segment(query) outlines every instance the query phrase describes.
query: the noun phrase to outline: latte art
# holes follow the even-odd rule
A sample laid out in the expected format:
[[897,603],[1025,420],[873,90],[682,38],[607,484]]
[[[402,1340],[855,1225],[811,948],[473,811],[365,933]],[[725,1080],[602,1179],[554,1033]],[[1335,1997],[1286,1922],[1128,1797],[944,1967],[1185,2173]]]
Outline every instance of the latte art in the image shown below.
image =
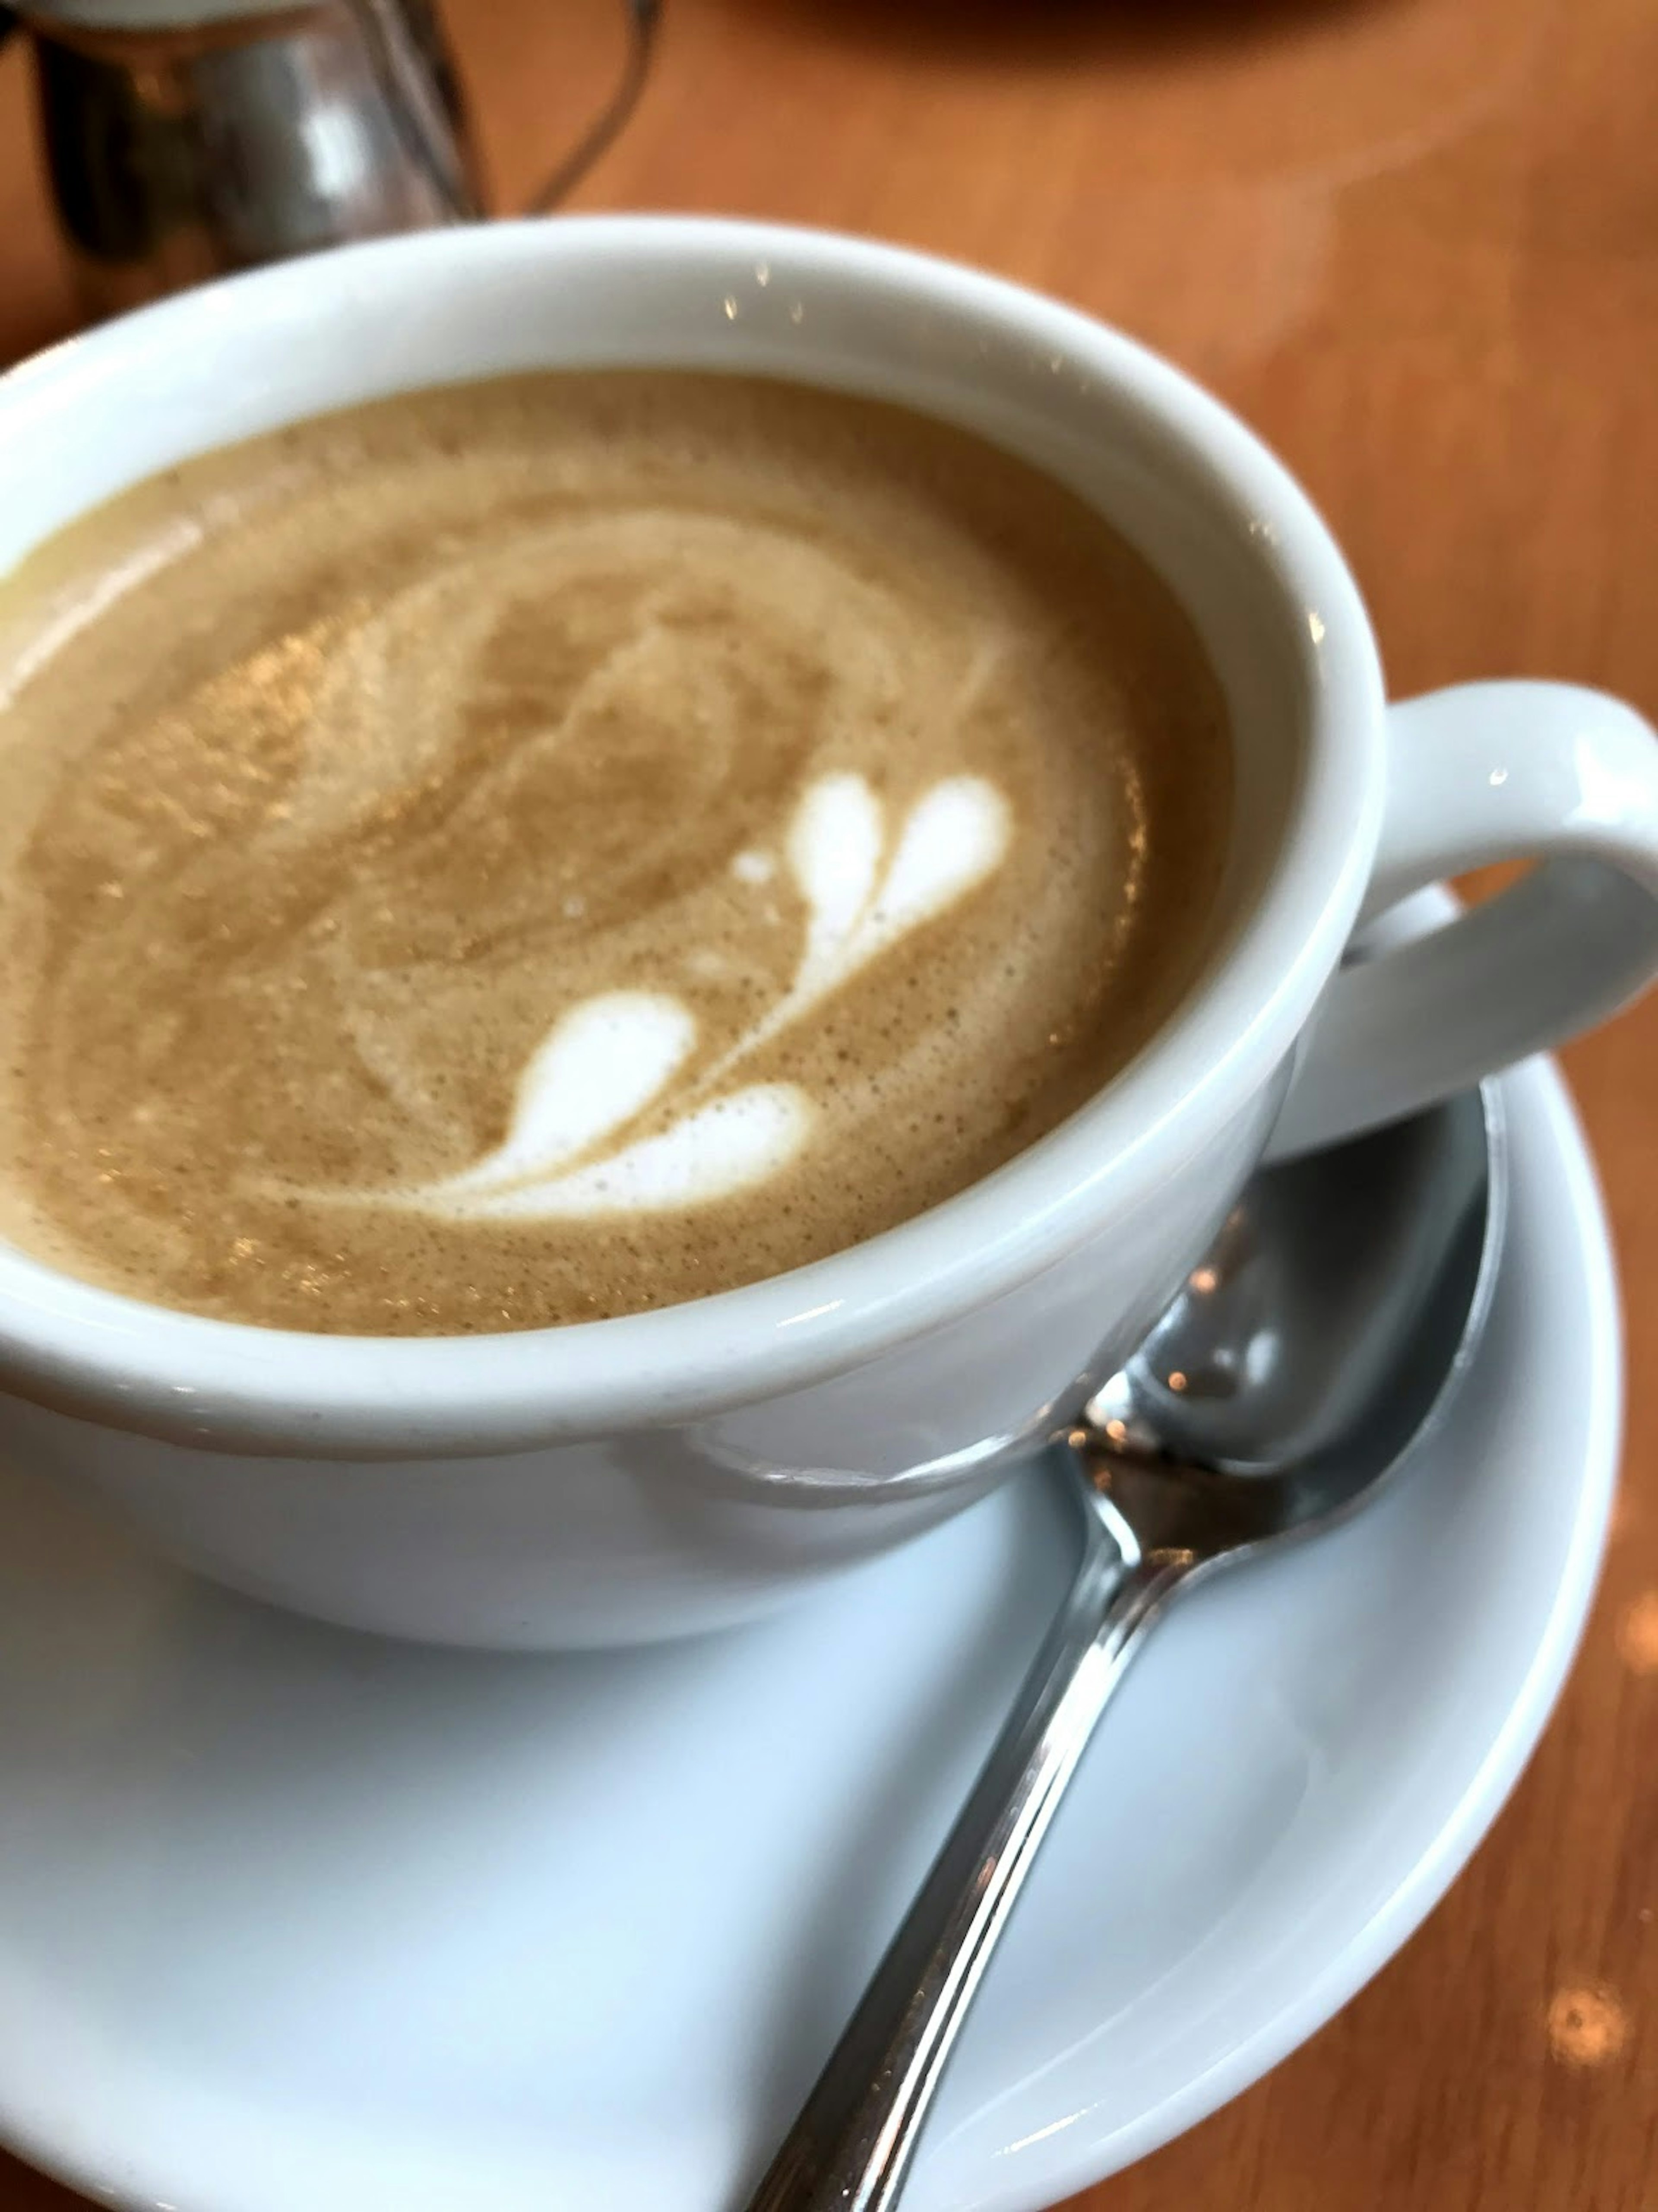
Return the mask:
[[[915,804],[886,872],[879,875],[884,838],[879,803],[860,776],[825,777],[807,790],[787,841],[788,860],[806,910],[805,948],[790,990],[711,1066],[677,1088],[673,1080],[694,1058],[697,1028],[680,1000],[636,992],[592,998],[562,1017],[520,1079],[512,1127],[501,1146],[470,1170],[393,1200],[443,1215],[549,1218],[679,1208],[726,1197],[781,1173],[810,1139],[814,1106],[805,1089],[795,1083],[722,1087],[748,1058],[907,933],[944,912],[1000,863],[1011,833],[1006,808],[993,784],[963,777],[937,784]],[[606,1146],[666,1094],[675,1116],[665,1128],[610,1151]]]
[[79,1273],[164,1303],[290,1327],[408,1333],[523,1327],[634,1310],[752,1280],[880,1231],[993,1170],[1108,1080],[1179,996],[1203,951],[1220,868],[1229,790],[1224,711],[1185,617],[1129,547],[1060,488],[987,446],[899,410],[785,386],[686,374],[513,379],[354,409],[190,464],[62,534],[0,591],[0,1231]]

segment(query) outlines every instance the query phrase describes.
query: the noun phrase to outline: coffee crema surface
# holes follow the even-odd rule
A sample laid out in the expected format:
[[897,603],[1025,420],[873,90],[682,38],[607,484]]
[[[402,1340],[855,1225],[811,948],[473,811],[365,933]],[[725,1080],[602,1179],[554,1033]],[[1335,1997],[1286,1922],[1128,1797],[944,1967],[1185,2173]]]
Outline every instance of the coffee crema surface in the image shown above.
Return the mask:
[[858,1243],[959,1192],[1068,1116],[1144,1043],[1192,981],[1210,938],[1230,817],[1230,744],[1220,690],[1176,600],[1113,529],[1058,484],[980,441],[896,407],[756,378],[613,372],[549,374],[418,392],[322,417],[195,460],[136,488],[46,543],[0,586],[0,1231],[79,1277],[172,1307],[289,1328],[386,1334],[508,1330],[628,1313],[747,1283]]

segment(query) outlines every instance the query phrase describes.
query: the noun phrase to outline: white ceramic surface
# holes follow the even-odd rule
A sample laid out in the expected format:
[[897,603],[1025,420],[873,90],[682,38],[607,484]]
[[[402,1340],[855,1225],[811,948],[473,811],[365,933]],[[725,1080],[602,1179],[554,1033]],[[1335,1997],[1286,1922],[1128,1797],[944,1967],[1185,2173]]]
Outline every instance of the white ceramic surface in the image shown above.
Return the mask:
[[[1186,600],[1229,695],[1237,797],[1219,950],[1199,988],[1132,1066],[1066,1124],[957,1199],[860,1247],[773,1280],[660,1312],[563,1329],[445,1340],[305,1336],[216,1322],[111,1297],[0,1248],[0,1443],[112,1503],[172,1555],[240,1589],[339,1621],[413,1637],[502,1646],[582,1645],[657,1637],[754,1613],[970,1504],[1119,1365],[1204,1245],[1265,1145],[1299,1054],[1284,1139],[1304,1144],[1437,1096],[1607,1011],[1658,969],[1658,745],[1631,709],[1568,686],[1486,684],[1387,713],[1374,644],[1352,579],[1304,495],[1240,424],[1169,367],[1085,317],[973,271],[853,239],[749,224],[625,216],[433,232],[319,257],[186,295],[56,349],[0,381],[0,566],[91,502],[183,455],[319,410],[415,385],[543,364],[664,363],[780,374],[905,400],[980,430],[1072,483],[1134,537]],[[1419,944],[1331,977],[1368,885],[1390,896],[1463,861],[1519,849],[1555,855],[1515,891]]]
[[[955,1807],[1062,1582],[1065,1525],[1041,1476],[1017,1479],[966,1516],[768,1623],[666,1650],[536,1661],[398,1648],[267,1613],[156,1566],[31,1477],[0,1482],[0,2132],[108,2203],[215,2212],[731,2212],[794,2106]],[[1390,1493],[1345,1528],[1198,1593],[1157,1635],[1078,1778],[962,2042],[905,2212],[1028,2212],[1148,2150],[1235,2094],[1324,2021],[1408,1936],[1473,1849],[1527,1754],[1558,1692],[1589,1599],[1612,1495],[1620,1396],[1616,1290],[1591,1170],[1553,1071],[1534,1064],[1505,1080],[1515,1178],[1509,1243],[1488,1338],[1448,1427]]]

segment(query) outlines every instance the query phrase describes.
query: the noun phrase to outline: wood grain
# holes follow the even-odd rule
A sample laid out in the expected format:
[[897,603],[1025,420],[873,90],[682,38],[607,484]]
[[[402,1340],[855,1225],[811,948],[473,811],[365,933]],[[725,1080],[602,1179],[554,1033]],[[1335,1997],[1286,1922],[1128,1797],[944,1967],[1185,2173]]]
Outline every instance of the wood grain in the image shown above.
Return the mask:
[[[1349,549],[1376,613],[1395,690],[1522,669],[1605,684],[1658,712],[1658,13],[1649,0],[1123,0],[1045,6],[1022,0],[670,0],[658,70],[630,130],[579,194],[580,204],[756,212],[866,230],[975,260],[1048,289],[1147,337],[1218,387],[1289,459]],[[1631,1378],[1625,1491],[1602,1593],[1561,1713],[1490,1842],[1418,1939],[1335,2023],[1269,2079],[1185,2139],[1077,2202],[1101,2212],[1652,2212],[1658,2207],[1658,1176],[1650,1101],[1658,1084],[1658,1005],[1575,1048],[1567,1062],[1602,1165],[1627,1286]],[[452,18],[502,203],[521,198],[598,96],[619,44],[615,0],[452,0]],[[74,308],[41,205],[20,52],[0,56],[0,355],[14,355],[67,330]],[[3,2212],[70,2212],[69,2194],[0,2160]]]

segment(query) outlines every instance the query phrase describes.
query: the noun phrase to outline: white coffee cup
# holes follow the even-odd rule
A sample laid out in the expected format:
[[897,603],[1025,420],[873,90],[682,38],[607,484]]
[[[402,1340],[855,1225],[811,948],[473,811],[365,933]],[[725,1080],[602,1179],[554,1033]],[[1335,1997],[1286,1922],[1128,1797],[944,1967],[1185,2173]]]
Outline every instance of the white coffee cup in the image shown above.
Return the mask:
[[[1546,684],[1486,684],[1388,708],[1373,635],[1342,557],[1296,484],[1232,417],[1164,363],[1082,315],[981,274],[853,239],[742,223],[622,216],[435,232],[343,252],[194,292],[57,349],[0,380],[0,569],[96,501],[188,455],[320,410],[410,387],[544,366],[662,365],[771,373],[901,400],[980,431],[1064,479],[1113,517],[1181,594],[1226,688],[1236,736],[1237,806],[1222,946],[1198,988],[1139,1059],[1072,1120],[960,1197],[883,1236],[799,1271],[689,1304],[618,1320],[487,1338],[392,1340],[288,1334],[147,1307],[0,1251],[0,1446],[112,1501],[168,1553],[240,1589],[328,1619],[404,1636],[529,1648],[628,1642],[735,1620],[947,1516],[991,1486],[1121,1361],[1199,1255],[1266,1146],[1302,1146],[1395,1115],[1603,1018],[1658,973],[1658,744],[1632,710],[1596,693]],[[1426,880],[1512,854],[1546,856],[1516,887],[1430,939],[1336,972],[1355,924]]]

